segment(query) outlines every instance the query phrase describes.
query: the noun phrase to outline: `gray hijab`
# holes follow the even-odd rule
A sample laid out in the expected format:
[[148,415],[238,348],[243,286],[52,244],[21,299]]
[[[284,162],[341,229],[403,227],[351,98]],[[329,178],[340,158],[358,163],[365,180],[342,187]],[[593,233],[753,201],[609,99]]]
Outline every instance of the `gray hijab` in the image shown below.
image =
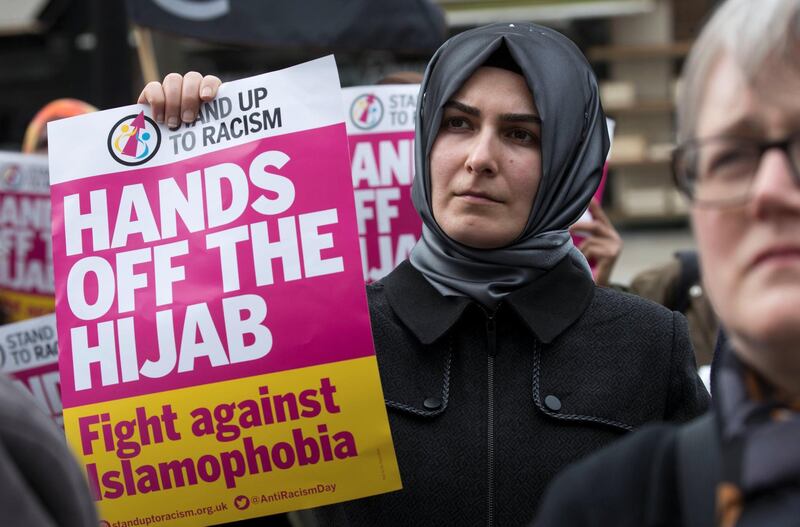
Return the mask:
[[[416,172],[412,192],[413,202],[423,221],[422,236],[411,252],[410,262],[444,296],[467,296],[492,309],[507,294],[534,281],[568,256],[590,273],[586,259],[572,243],[568,229],[585,211],[600,181],[609,143],[606,125],[593,72],[579,49],[566,37],[548,28],[528,23],[494,24],[470,30],[452,37],[436,52],[427,67],[420,91],[416,120]],[[514,242],[499,249],[475,249],[456,242],[444,233],[433,217],[431,202],[431,180],[429,155],[440,126],[444,106],[476,70],[498,51],[507,52],[519,68],[533,94],[542,123],[542,178],[526,227]]]

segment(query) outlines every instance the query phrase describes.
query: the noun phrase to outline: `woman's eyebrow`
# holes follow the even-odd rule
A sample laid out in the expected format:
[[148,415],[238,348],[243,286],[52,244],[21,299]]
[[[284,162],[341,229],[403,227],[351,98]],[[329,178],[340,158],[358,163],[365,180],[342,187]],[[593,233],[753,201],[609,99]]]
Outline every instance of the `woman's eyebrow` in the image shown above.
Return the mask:
[[717,127],[715,131],[698,139],[702,140],[710,138],[731,137],[745,138],[762,135],[764,132],[764,127],[760,121],[752,116],[748,115],[740,115],[730,119]]
[[509,122],[516,122],[531,123],[541,125],[542,121],[538,115],[532,114],[520,114],[511,113],[507,114],[502,114],[498,117],[500,121]]
[[480,117],[481,113],[479,109],[462,103],[454,100],[450,100],[443,105],[444,108],[453,108],[467,114],[472,115],[476,117]]
[[[520,122],[537,124],[542,125],[542,120],[538,115],[532,114],[507,113],[499,115],[499,120],[506,122]],[[443,108],[452,108],[462,112],[479,118],[482,112],[477,108],[465,104],[455,100],[450,100],[444,104]]]

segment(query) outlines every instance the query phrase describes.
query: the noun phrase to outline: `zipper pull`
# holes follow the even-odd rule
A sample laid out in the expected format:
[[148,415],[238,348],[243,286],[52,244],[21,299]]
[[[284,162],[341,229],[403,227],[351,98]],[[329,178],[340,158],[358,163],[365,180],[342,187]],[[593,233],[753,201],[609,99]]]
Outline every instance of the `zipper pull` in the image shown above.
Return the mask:
[[488,354],[493,357],[496,356],[496,323],[495,319],[493,315],[488,315],[486,324],[487,332],[487,340]]

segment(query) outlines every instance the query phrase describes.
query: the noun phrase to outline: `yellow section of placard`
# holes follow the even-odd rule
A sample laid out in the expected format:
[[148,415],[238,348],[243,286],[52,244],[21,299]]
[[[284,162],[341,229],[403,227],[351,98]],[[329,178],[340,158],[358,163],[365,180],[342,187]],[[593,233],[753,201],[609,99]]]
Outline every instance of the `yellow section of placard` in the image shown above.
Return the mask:
[[55,311],[55,300],[53,296],[25,293],[0,288],[0,307],[6,316],[6,322],[13,322],[25,320],[45,315]]
[[376,359],[372,356],[363,358],[65,409],[64,421],[67,438],[87,476],[105,526],[118,527],[156,525],[179,526],[210,525],[328,504],[400,489],[401,483],[382,395]]

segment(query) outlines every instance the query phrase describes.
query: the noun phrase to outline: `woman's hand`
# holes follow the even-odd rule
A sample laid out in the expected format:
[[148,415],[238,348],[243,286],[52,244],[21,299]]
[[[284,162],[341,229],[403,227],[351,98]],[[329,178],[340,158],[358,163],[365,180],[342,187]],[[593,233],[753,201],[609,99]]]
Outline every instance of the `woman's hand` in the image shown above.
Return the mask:
[[211,75],[204,76],[197,72],[192,71],[182,75],[175,73],[168,73],[162,82],[152,81],[145,86],[136,102],[149,104],[152,108],[152,116],[158,123],[166,123],[171,130],[177,128],[182,122],[187,123],[194,122],[197,117],[199,109],[201,103],[211,101],[216,95],[221,82],[218,77]]
[[596,284],[604,287],[609,284],[611,273],[623,247],[623,241],[600,205],[593,199],[588,206],[593,219],[589,221],[580,221],[572,225],[570,231],[574,234],[585,237],[578,248],[593,265],[593,272]]

